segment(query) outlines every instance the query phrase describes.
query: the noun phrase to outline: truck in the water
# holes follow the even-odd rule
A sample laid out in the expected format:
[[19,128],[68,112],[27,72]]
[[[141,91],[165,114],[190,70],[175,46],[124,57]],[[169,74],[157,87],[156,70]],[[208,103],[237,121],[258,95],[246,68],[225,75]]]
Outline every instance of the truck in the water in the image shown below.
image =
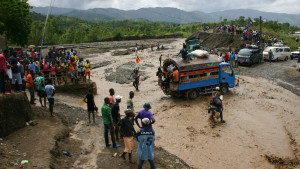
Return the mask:
[[[179,96],[183,95],[191,99],[197,98],[200,94],[204,94],[211,93],[215,87],[219,86],[222,93],[227,93],[229,88],[233,88],[239,84],[238,80],[235,76],[234,70],[230,64],[222,61],[218,56],[214,55],[210,55],[206,57],[191,57],[194,59],[187,63],[181,58],[168,58],[163,61],[162,71],[161,76],[161,86],[163,90],[166,95]],[[179,82],[172,82],[172,76],[173,68],[177,68],[179,76]]]

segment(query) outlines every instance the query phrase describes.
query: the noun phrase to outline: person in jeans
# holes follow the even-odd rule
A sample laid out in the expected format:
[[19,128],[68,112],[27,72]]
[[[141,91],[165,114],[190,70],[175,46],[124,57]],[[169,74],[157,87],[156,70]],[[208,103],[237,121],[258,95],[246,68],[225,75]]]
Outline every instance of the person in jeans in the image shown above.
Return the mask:
[[28,75],[26,77],[26,86],[29,91],[30,95],[30,104],[35,104],[34,101],[34,90],[33,77],[32,77],[34,74],[32,70],[30,70]]
[[54,101],[55,88],[54,87],[52,84],[52,80],[50,79],[49,78],[48,83],[45,87],[45,92],[46,92],[49,104],[50,116],[53,117],[54,117],[53,113]]
[[5,91],[5,78],[7,69],[6,64],[6,59],[3,54],[0,54],[0,93],[3,93],[4,95]]
[[151,169],[153,169],[155,168],[154,159],[154,149],[155,133],[153,129],[151,128],[150,127],[151,123],[149,119],[147,118],[143,118],[142,120],[143,128],[140,129],[137,134],[137,141],[139,142],[137,151],[138,163],[138,169],[142,169],[143,164],[145,160],[148,160],[150,164]]
[[[21,75],[19,71],[19,69],[17,65],[18,61],[17,57],[17,53],[15,52],[14,52],[12,57],[9,58],[10,63],[11,61],[12,73],[12,85],[15,87],[16,80],[18,81],[19,89],[22,89],[22,80]],[[15,90],[17,93],[18,89],[15,88]]]
[[109,106],[109,98],[107,97],[105,97],[103,106],[102,106],[101,110],[104,126],[104,131],[105,141],[106,147],[108,147],[112,144],[109,143],[108,132],[110,130],[111,140],[113,144],[113,148],[117,148],[121,146],[119,145],[117,145],[115,141],[114,132],[114,124],[112,120],[111,109]]

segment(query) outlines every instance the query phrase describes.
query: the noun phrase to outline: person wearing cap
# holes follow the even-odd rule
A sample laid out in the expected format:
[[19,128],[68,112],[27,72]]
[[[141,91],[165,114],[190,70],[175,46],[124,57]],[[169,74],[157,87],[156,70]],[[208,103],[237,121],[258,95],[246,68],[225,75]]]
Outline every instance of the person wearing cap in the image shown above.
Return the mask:
[[112,120],[111,109],[109,106],[109,98],[107,97],[105,97],[103,106],[102,106],[101,110],[104,126],[104,131],[105,141],[106,147],[108,147],[112,144],[109,144],[108,134],[108,130],[110,131],[111,139],[111,140],[113,144],[113,148],[117,148],[121,146],[119,145],[117,145],[115,141],[114,132],[114,125]]
[[132,117],[132,111],[129,109],[125,110],[125,112],[126,116],[120,120],[120,130],[123,137],[125,148],[121,156],[124,160],[126,160],[125,156],[127,152],[129,157],[129,162],[132,163],[133,163],[132,159],[133,141],[133,137],[136,133],[136,132],[134,128],[130,118]]
[[154,149],[155,133],[153,129],[151,127],[151,120],[148,118],[143,118],[142,121],[143,128],[140,129],[137,133],[137,141],[139,142],[137,151],[138,163],[138,169],[142,169],[143,164],[145,160],[148,160],[150,164],[151,169],[153,169],[155,168],[154,159]]
[[119,128],[118,124],[120,120],[120,110],[119,103],[121,102],[122,96],[118,95],[115,98],[116,102],[112,103],[111,108],[112,119],[115,127],[114,130],[115,128],[115,132],[116,140],[119,141]]
[[[149,102],[146,102],[143,106],[144,110],[142,110],[136,115],[135,120],[136,123],[139,128],[141,128],[140,123],[139,125],[138,119],[142,119],[141,120],[145,118],[148,118],[150,121],[150,127],[152,130],[152,124],[156,123],[155,122],[155,120],[153,114],[149,111],[151,108],[151,106]],[[142,127],[144,127],[143,124],[142,122]]]

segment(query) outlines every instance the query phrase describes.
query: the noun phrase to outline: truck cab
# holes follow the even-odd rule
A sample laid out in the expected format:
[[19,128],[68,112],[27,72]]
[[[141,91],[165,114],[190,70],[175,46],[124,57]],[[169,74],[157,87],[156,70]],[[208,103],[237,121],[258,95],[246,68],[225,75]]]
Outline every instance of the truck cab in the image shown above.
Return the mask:
[[188,40],[186,44],[187,46],[187,50],[190,52],[195,50],[200,49],[200,40],[198,39],[191,39],[193,40]]
[[235,75],[234,71],[232,67],[229,63],[223,62],[222,62],[219,67],[219,74],[220,84],[220,88],[221,92],[226,93],[228,91],[228,87],[231,88],[235,87]]

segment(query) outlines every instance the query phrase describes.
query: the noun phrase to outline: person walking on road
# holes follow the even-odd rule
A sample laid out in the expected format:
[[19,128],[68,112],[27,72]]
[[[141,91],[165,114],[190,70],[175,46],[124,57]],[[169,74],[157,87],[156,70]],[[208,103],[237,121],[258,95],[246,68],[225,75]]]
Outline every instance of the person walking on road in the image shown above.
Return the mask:
[[54,101],[55,88],[54,87],[52,84],[52,80],[50,79],[49,78],[48,83],[45,87],[45,89],[47,96],[49,104],[50,116],[53,117],[54,117],[53,113]]
[[105,97],[103,106],[102,106],[101,110],[104,126],[104,131],[105,141],[106,147],[110,147],[111,144],[109,143],[108,132],[110,130],[111,140],[113,144],[113,148],[117,148],[121,146],[119,145],[117,145],[115,141],[114,132],[114,124],[112,120],[111,109],[109,106],[109,98],[107,97]]
[[94,99],[94,95],[92,93],[92,88],[90,88],[88,93],[83,100],[86,104],[87,102],[88,115],[89,123],[91,123],[90,114],[94,115],[93,116],[93,122],[96,123],[95,120],[95,110],[97,107],[95,104]]

